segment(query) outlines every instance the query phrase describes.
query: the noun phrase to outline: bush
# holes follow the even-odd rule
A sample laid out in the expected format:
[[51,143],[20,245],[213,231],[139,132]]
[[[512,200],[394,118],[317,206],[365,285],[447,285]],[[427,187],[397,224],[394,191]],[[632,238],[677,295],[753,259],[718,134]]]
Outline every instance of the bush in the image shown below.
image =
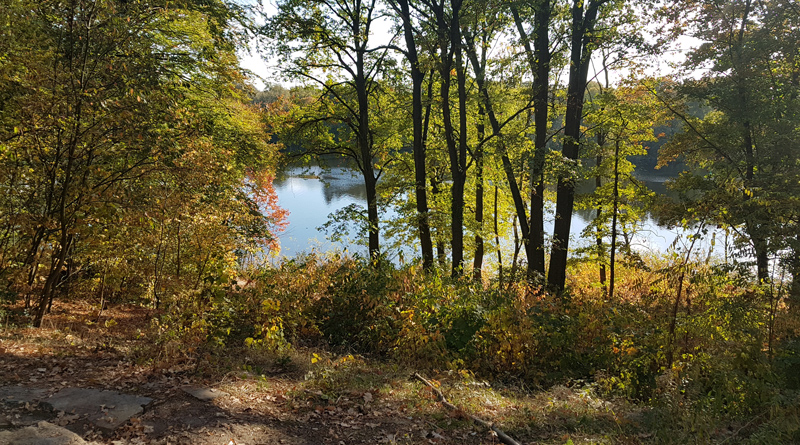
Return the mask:
[[378,267],[374,267],[365,260],[356,258],[341,262],[331,276],[326,290],[309,308],[307,312],[317,324],[321,333],[331,344],[351,346],[361,351],[383,353],[388,352],[397,337],[399,330],[397,319],[396,281],[393,276],[394,268],[388,261],[382,261]]

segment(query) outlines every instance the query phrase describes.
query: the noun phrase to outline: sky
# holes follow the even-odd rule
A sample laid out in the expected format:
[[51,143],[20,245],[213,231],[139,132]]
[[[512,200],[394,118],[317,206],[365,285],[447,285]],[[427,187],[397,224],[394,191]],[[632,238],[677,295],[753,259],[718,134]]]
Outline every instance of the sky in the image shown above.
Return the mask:
[[239,51],[240,66],[245,69],[254,73],[257,77],[252,78],[253,85],[260,90],[263,90],[265,86],[265,80],[272,83],[286,83],[278,81],[274,68],[269,65],[262,57],[254,50],[250,52]]
[[[259,90],[263,90],[267,83],[278,83],[286,87],[297,85],[297,82],[281,78],[279,74],[279,70],[274,61],[266,60],[255,51],[256,45],[256,41],[251,42],[252,51],[239,51],[240,66],[256,75],[253,79],[253,83]],[[388,31],[393,27],[387,18],[385,24],[381,23],[373,28],[379,30],[369,41],[375,41],[376,45],[386,44],[391,40],[391,36]],[[277,13],[277,8],[271,0],[261,0],[261,7],[267,15],[271,16]]]
[[[262,91],[267,83],[279,84],[288,87],[298,84],[281,77],[274,61],[266,60],[257,52],[255,42],[252,42],[250,51],[239,51],[240,66],[254,74],[252,81],[254,86]],[[702,42],[689,36],[683,36],[673,43],[670,48],[665,48],[662,54],[657,57],[646,60],[644,74],[649,76],[666,75],[676,73],[675,65],[685,61],[687,51],[697,47]],[[391,37],[388,31],[392,28],[387,19],[386,25],[377,26],[373,29],[380,30],[375,37],[378,45],[389,41]],[[612,84],[616,83],[629,75],[629,71],[624,69],[611,72],[610,79]],[[270,0],[262,0],[262,8],[270,15],[275,14],[277,10]],[[696,78],[702,75],[702,71],[687,74]],[[601,64],[597,59],[595,64],[598,68]],[[567,76],[565,69],[562,75]],[[595,60],[599,54],[595,52]]]

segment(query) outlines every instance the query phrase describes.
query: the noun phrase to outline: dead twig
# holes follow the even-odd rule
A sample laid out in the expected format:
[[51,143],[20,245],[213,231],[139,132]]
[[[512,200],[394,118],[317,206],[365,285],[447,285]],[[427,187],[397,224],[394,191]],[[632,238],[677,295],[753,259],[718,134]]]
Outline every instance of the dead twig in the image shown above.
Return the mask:
[[493,431],[501,442],[507,445],[522,445],[493,424],[488,422],[473,415],[467,413],[462,410],[448,401],[440,390],[434,386],[431,382],[423,377],[419,374],[415,372],[414,377],[422,382],[434,391],[440,403],[446,408],[451,411],[456,411],[461,413],[470,418],[473,422]]
[[769,411],[765,411],[758,415],[753,418],[744,425],[738,429],[730,436],[721,442],[720,444],[723,444],[736,437],[737,437],[740,432],[751,425],[752,424],[757,420],[767,414],[768,414]]

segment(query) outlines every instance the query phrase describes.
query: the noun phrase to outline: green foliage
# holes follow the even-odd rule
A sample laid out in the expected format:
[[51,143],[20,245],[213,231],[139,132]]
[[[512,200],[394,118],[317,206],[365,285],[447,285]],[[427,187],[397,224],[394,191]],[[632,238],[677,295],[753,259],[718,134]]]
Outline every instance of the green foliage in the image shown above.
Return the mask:
[[24,296],[26,307],[36,303],[34,325],[39,323],[53,297],[72,289],[99,294],[100,299],[124,297],[150,299],[156,307],[176,301],[193,304],[215,291],[235,267],[238,253],[251,252],[272,242],[284,215],[276,205],[270,179],[276,156],[257,109],[245,103],[244,81],[235,52],[249,25],[249,13],[240,7],[218,1],[169,4],[156,0],[132,3],[107,1],[43,2],[14,1],[2,10],[5,37],[0,60],[0,82],[3,92],[0,110],[0,217],[0,269],[3,290]]
[[[795,3],[732,1],[725,4],[709,1],[692,1],[672,13],[689,19],[689,32],[707,43],[692,51],[685,64],[690,69],[702,66],[709,67],[700,79],[686,81],[661,93],[662,100],[683,123],[683,131],[662,149],[660,164],[666,163],[682,155],[691,169],[674,186],[684,192],[680,206],[683,210],[681,217],[694,220],[709,219],[720,225],[733,228],[739,235],[738,242],[752,253],[758,269],[758,280],[769,280],[769,258],[788,248],[796,258],[795,248],[797,219],[798,151],[797,147],[800,112],[796,98],[800,91],[795,80],[800,72],[796,61],[798,46],[797,30],[800,25]],[[688,101],[712,109],[703,115],[694,116],[687,112]]]
[[[706,42],[691,53],[686,67],[710,67],[701,78],[677,84],[665,81],[604,86],[584,104],[583,76],[592,51],[603,53],[605,63],[644,43],[635,37],[632,1],[557,2],[521,4],[460,3],[412,5],[408,23],[418,40],[415,85],[429,91],[410,137],[408,82],[390,54],[400,44],[377,45],[370,35],[385,12],[379,2],[280,1],[265,27],[287,74],[316,84],[287,91],[277,84],[258,94],[248,87],[235,55],[254,25],[247,9],[224,1],[11,1],[0,13],[0,137],[0,304],[25,304],[37,325],[54,297],[71,293],[101,304],[122,299],[155,306],[153,362],[191,362],[223,356],[226,350],[275,355],[286,366],[295,345],[319,345],[387,356],[428,367],[539,386],[587,382],[591,389],[652,406],[651,417],[662,419],[656,442],[713,441],[722,427],[743,425],[727,439],[773,442],[798,440],[797,404],[800,364],[796,301],[787,303],[784,278],[767,273],[772,255],[795,277],[800,276],[798,125],[798,21],[793,2],[685,0],[674,14],[691,16],[691,30]],[[368,196],[365,208],[352,205],[333,215],[327,227],[336,239],[355,219],[359,236],[369,239],[370,259],[308,253],[271,267],[257,265],[259,247],[278,249],[275,238],[284,217],[271,184],[277,149],[268,131],[306,156],[330,155],[349,159],[363,177]],[[606,242],[621,228],[631,232],[649,208],[652,196],[635,177],[634,160],[654,138],[653,126],[662,122],[662,104],[684,124],[683,132],[659,149],[662,163],[684,158],[691,170],[672,182],[682,196],[661,214],[685,229],[700,221],[690,245],[705,235],[705,222],[716,224],[757,255],[757,283],[741,255],[719,266],[689,250],[670,250],[653,259]],[[538,182],[561,182],[558,227],[569,221],[574,181],[597,177],[597,189],[579,204],[599,212],[585,233],[600,241],[588,251],[595,264],[574,261],[568,291],[554,295],[515,277],[522,239],[531,237],[528,214],[543,204]],[[379,255],[379,207],[394,206],[400,216],[385,232],[407,248],[428,223],[445,267],[448,238],[457,277],[467,250],[487,257],[494,248],[501,264],[514,231],[514,271],[495,279],[476,273],[471,280],[438,277],[436,266],[422,273],[412,262],[400,269]],[[529,43],[538,30],[555,37],[580,32],[569,45],[542,43],[552,70],[578,68],[565,92],[558,75],[546,83],[542,102],[533,107],[553,113],[536,127],[532,101],[540,73]],[[334,361],[315,353],[310,376],[325,392],[338,393],[351,370],[361,372],[362,360],[350,354]],[[596,282],[596,263],[612,265],[616,288]],[[567,239],[551,243],[565,255],[549,265],[562,282]],[[527,31],[520,19],[516,41],[508,12],[547,28]],[[431,194],[426,210],[416,207],[420,189]],[[493,188],[496,196],[492,212],[484,193]],[[245,370],[260,370],[260,364],[243,363]]]
[[776,370],[785,383],[786,387],[793,390],[800,390],[800,339],[796,336],[788,336],[778,350],[779,352],[776,358]]
[[[424,274],[412,266],[399,270],[387,265],[377,267],[364,260],[336,256],[307,255],[284,261],[278,268],[255,269],[233,286],[220,281],[199,294],[182,294],[155,325],[160,339],[155,349],[163,361],[190,362],[192,355],[205,354],[211,360],[239,347],[248,352],[247,369],[260,373],[267,368],[255,357],[269,353],[271,363],[283,367],[290,363],[294,345],[319,345],[326,342],[336,349],[388,356],[421,367],[453,370],[490,379],[519,382],[536,387],[584,385],[600,397],[623,397],[645,406],[640,425],[666,443],[681,443],[695,437],[716,438],[729,425],[753,424],[740,435],[762,441],[771,431],[776,437],[795,438],[797,423],[791,415],[797,393],[785,388],[796,381],[796,343],[791,334],[793,324],[783,311],[777,313],[776,329],[770,330],[771,309],[769,287],[746,287],[750,280],[732,268],[712,267],[692,257],[643,258],[647,267],[622,263],[616,298],[608,301],[600,288],[580,284],[595,280],[593,265],[580,262],[573,271],[570,298],[555,297],[536,288],[477,283]],[[351,370],[362,372],[360,360],[350,355],[334,360],[321,351],[313,357],[308,378],[329,398],[342,392]],[[683,297],[674,313],[678,277],[685,279]],[[669,333],[673,316],[676,325],[674,340]],[[772,350],[766,349],[771,335],[774,339]],[[616,419],[616,425],[623,428],[628,422]]]
[[392,340],[396,338],[398,329],[394,315],[397,303],[394,299],[392,272],[393,268],[387,261],[382,261],[380,267],[372,267],[368,261],[356,258],[342,263],[334,272],[328,285],[328,291],[310,309],[310,315],[315,319],[324,337],[333,345],[348,345],[361,350],[368,350],[376,352],[385,352],[389,350]]
[[532,289],[521,289],[518,293],[506,294],[506,302],[488,315],[488,322],[478,334],[476,341],[484,372],[522,378],[537,384],[549,384],[572,378],[585,378],[604,368],[608,362],[609,341],[605,318],[599,315],[598,302],[577,302],[563,299]]
[[327,235],[328,239],[333,242],[349,242],[353,240],[358,243],[366,244],[365,240],[367,236],[369,225],[366,209],[362,205],[356,204],[350,204],[329,215],[328,219],[318,230],[324,231]]

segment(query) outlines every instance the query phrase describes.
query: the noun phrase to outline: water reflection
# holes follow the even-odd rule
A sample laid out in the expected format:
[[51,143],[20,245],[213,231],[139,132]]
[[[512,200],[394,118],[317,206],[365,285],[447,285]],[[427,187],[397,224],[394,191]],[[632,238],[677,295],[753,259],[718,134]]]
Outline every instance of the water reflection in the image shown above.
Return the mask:
[[[299,186],[298,180],[302,181],[313,188],[320,190],[321,195],[325,202],[329,206],[340,200],[366,201],[366,193],[361,175],[350,169],[343,167],[335,167],[325,170],[318,166],[311,166],[307,167],[292,167],[285,170],[275,181],[276,190],[283,189],[290,185]],[[314,184],[321,184],[321,188],[315,187]]]
[[358,176],[354,175],[351,170],[341,167],[335,167],[325,170],[317,166],[287,168],[275,181],[274,185],[280,206],[289,211],[287,230],[279,234],[281,248],[280,257],[291,257],[302,252],[312,250],[327,251],[336,249],[360,252],[364,249],[355,241],[340,243],[334,243],[327,240],[324,234],[317,229],[328,220],[328,215],[351,204],[363,204],[366,199],[365,189]]
[[[365,207],[366,193],[361,176],[342,166],[337,166],[324,170],[317,166],[288,168],[274,183],[279,199],[279,205],[290,211],[288,228],[279,237],[282,249],[280,255],[291,257],[301,252],[313,249],[324,251],[338,249],[365,254],[366,250],[361,241],[352,239],[342,243],[333,243],[327,240],[324,233],[318,230],[328,219],[328,215],[353,203]],[[687,235],[681,231],[660,227],[651,215],[646,215],[630,238],[632,248],[644,252],[666,251],[678,238]],[[581,237],[583,231],[596,215],[594,209],[583,209],[574,212],[571,228],[571,247],[576,249],[594,243],[594,240]],[[650,189],[662,193],[667,192],[663,180],[642,180]],[[553,208],[546,217],[545,232],[549,236],[553,229]],[[418,255],[418,246],[408,245],[405,257]],[[592,185],[581,185],[577,191],[587,193],[593,189]],[[390,219],[394,214],[382,214],[382,220]],[[382,245],[387,245],[386,240],[382,239]],[[707,241],[705,248],[711,246]]]

